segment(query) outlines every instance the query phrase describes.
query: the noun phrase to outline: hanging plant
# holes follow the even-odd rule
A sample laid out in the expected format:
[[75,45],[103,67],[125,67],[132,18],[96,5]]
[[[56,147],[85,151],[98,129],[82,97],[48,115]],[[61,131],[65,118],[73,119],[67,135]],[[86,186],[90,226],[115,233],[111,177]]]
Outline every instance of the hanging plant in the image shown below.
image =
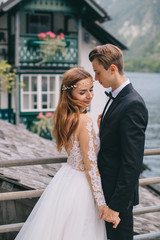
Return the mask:
[[49,62],[53,61],[53,59],[56,55],[58,53],[63,54],[61,55],[66,56],[66,42],[64,40],[64,34],[62,33],[56,36],[56,34],[50,31],[46,33],[39,33],[38,36],[39,40],[43,41],[42,42],[40,46],[40,47],[39,51],[42,57],[42,61],[38,64],[46,63],[44,62]]

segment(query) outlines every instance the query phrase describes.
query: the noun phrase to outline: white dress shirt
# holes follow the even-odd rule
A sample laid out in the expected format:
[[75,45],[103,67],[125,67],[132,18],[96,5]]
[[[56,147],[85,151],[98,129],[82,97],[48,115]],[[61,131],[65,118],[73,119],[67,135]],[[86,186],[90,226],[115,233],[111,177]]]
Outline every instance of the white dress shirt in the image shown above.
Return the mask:
[[[125,82],[116,89],[113,91],[111,91],[113,97],[116,98],[116,97],[124,87],[130,83],[130,81],[128,78]],[[111,99],[107,107],[103,116],[103,119],[106,113],[113,101],[113,99]]]

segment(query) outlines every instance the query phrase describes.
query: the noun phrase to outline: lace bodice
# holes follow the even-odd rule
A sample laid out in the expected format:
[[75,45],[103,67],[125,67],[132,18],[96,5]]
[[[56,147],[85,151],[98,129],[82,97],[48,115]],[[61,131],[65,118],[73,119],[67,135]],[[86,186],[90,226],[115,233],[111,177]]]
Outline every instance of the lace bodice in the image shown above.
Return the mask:
[[93,195],[98,206],[102,206],[106,205],[105,202],[103,193],[101,185],[101,181],[99,173],[97,166],[97,154],[99,147],[99,138],[95,133],[93,127],[93,123],[91,119],[87,117],[87,118],[83,119],[81,125],[82,126],[80,130],[79,139],[76,138],[78,137],[72,135],[71,139],[72,143],[72,147],[71,147],[67,162],[70,165],[75,169],[79,171],[85,171],[90,185],[93,193]]

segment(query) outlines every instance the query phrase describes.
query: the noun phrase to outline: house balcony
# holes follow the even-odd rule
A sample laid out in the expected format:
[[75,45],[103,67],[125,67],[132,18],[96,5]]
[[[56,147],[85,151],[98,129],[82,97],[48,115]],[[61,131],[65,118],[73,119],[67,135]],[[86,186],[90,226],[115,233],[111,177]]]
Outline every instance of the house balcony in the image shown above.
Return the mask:
[[[78,62],[78,40],[77,36],[65,36],[65,40],[63,40],[65,44],[65,55],[64,53],[63,55],[61,51],[56,51],[56,53],[50,58],[46,60],[48,61],[43,61],[43,56],[40,50],[40,46],[45,43],[42,41],[38,40],[37,35],[29,34],[22,34],[24,35],[20,35],[19,42],[19,64],[21,68],[29,68],[27,69],[34,68],[56,68],[60,69],[65,68],[76,66]],[[14,52],[11,57],[15,57],[15,49]],[[14,41],[11,43],[14,44]]]

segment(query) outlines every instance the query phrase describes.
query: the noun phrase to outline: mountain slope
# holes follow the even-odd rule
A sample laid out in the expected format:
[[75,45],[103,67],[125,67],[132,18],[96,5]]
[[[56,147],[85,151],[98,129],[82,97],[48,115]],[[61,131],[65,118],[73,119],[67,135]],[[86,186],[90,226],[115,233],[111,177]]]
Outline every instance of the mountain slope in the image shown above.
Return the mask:
[[[100,0],[100,3],[109,14],[111,16],[112,20],[104,24],[107,30],[126,45],[128,46],[129,50],[124,52],[125,59],[134,59],[134,61],[141,58],[141,61],[147,57],[153,65],[153,61],[158,61],[160,65],[160,4],[160,0],[144,0],[146,1],[138,0],[131,1],[125,0],[112,0],[108,1],[104,0]],[[146,67],[146,71],[148,71]]]

